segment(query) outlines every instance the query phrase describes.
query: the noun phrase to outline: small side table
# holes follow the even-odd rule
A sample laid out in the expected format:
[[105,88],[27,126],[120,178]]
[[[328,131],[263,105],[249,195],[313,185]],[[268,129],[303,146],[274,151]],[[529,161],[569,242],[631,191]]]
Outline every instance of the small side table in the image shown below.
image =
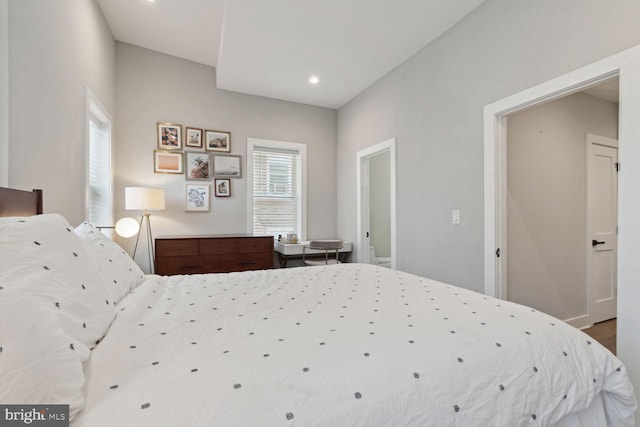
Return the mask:
[[[296,244],[291,244],[275,241],[274,246],[274,250],[277,255],[280,268],[286,268],[288,260],[293,259],[302,259],[303,247],[309,244],[309,241],[302,241]],[[345,262],[347,258],[352,251],[352,243],[348,241],[344,241],[343,246],[339,251],[339,256],[340,262]],[[304,256],[315,256],[315,254],[320,257],[325,257],[325,251],[316,251],[307,249]]]

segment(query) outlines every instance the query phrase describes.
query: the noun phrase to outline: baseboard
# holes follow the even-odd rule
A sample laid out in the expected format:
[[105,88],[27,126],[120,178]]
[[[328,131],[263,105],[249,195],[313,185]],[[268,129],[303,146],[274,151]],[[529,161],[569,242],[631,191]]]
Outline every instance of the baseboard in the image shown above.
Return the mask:
[[567,323],[572,326],[579,329],[584,329],[593,326],[592,322],[590,322],[589,317],[589,315],[581,315],[583,316],[578,316],[573,318],[565,319],[564,322]]

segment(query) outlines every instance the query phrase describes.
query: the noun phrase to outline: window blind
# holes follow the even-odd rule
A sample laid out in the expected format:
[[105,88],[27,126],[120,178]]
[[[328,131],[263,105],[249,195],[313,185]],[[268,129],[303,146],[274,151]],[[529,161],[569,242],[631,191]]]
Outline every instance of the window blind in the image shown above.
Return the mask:
[[301,178],[300,155],[298,151],[260,147],[255,147],[253,153],[253,207],[254,211],[253,232],[258,235],[271,235],[275,237],[289,233],[300,233],[300,184]]
[[112,220],[111,191],[111,125],[109,120],[95,103],[90,99],[89,118],[89,145],[87,191],[87,212],[88,220],[96,225],[111,225]]

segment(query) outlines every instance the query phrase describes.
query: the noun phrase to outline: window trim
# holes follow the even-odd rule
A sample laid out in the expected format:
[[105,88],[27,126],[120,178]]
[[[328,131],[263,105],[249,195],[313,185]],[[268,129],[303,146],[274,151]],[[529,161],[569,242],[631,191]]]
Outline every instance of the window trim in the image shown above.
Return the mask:
[[247,152],[246,156],[247,160],[247,200],[246,223],[248,233],[253,235],[254,204],[253,183],[254,179],[253,174],[253,155],[256,147],[295,151],[299,152],[301,174],[300,179],[300,197],[298,203],[298,207],[300,211],[300,219],[299,230],[296,231],[300,240],[305,240],[306,236],[307,226],[306,212],[307,188],[307,148],[306,144],[254,138],[247,138]]
[[85,163],[84,167],[85,179],[84,206],[84,216],[88,221],[89,215],[89,194],[90,190],[89,185],[90,144],[90,139],[91,129],[90,125],[91,115],[91,103],[95,104],[99,111],[109,123],[109,141],[110,145],[109,156],[109,214],[109,224],[94,224],[98,226],[112,226],[115,215],[114,196],[114,168],[113,161],[114,157],[113,150],[113,118],[109,111],[91,89],[88,85],[86,87],[85,125]]

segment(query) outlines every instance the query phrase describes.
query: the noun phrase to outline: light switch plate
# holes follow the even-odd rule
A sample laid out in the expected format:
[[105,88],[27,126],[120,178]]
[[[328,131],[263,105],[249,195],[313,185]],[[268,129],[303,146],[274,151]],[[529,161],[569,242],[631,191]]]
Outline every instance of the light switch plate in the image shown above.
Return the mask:
[[452,210],[452,224],[457,225],[461,224],[460,223],[460,210]]

